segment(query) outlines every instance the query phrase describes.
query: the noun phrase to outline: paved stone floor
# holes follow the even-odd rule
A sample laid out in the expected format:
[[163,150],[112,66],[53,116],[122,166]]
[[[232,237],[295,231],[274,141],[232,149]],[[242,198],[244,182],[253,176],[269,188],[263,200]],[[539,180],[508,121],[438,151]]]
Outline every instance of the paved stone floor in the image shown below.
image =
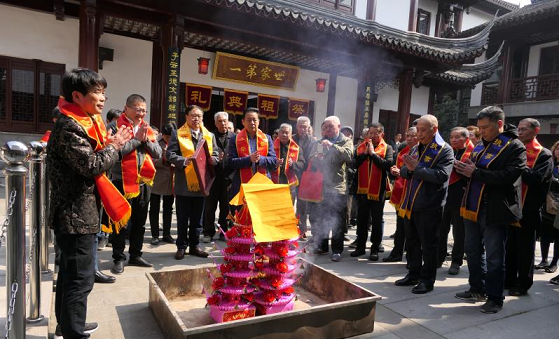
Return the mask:
[[[458,276],[448,276],[449,261],[439,270],[434,291],[424,295],[413,295],[410,287],[396,287],[393,282],[406,274],[405,263],[369,262],[365,257],[357,259],[349,257],[349,250],[346,246],[341,262],[333,263],[328,256],[308,257],[316,264],[381,296],[382,300],[377,305],[375,328],[374,332],[356,337],[385,339],[408,338],[412,339],[431,338],[501,338],[505,339],[528,338],[557,338],[559,331],[559,286],[552,285],[547,282],[554,275],[536,271],[534,286],[526,297],[506,297],[503,311],[493,315],[485,315],[479,311],[479,305],[469,304],[454,298],[456,292],[468,289],[467,280],[468,276],[467,267],[463,266]],[[150,270],[136,267],[125,267],[125,272],[118,276],[115,284],[96,284],[89,297],[88,320],[99,322],[101,328],[92,335],[91,339],[122,338],[143,338],[147,339],[164,338],[148,306],[148,282],[144,274]],[[181,262],[174,259],[175,246],[170,244],[149,245],[150,233],[148,229],[144,244],[144,257],[153,263],[155,271],[193,267],[211,262],[210,260],[187,256]],[[395,230],[395,215],[392,207],[387,204],[385,211],[385,235],[383,243],[387,250],[382,256],[387,256],[392,246],[392,240],[388,237]],[[52,278],[45,276],[42,314],[52,318],[50,305]],[[0,258],[0,276],[1,280],[0,305],[6,305],[5,274],[5,255],[2,247]],[[47,320],[37,326],[28,326],[28,338],[42,338],[46,336]],[[100,268],[108,273],[112,265],[110,247],[100,251]],[[0,324],[4,324],[6,308],[0,307]],[[353,240],[355,236],[355,229],[351,229],[349,236]],[[201,245],[206,245],[206,250],[212,250],[210,243]],[[52,334],[54,326],[51,320],[50,330]],[[173,236],[176,227],[173,223]]]

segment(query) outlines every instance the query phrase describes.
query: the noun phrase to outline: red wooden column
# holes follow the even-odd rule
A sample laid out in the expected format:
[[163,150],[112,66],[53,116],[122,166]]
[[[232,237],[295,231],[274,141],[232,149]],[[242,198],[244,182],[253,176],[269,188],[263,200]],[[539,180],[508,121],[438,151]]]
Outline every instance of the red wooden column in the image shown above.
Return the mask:
[[98,54],[99,38],[101,33],[100,14],[98,9],[96,0],[84,0],[80,2],[79,33],[79,56],[78,63],[79,67],[85,67],[98,72],[99,62]]
[[418,7],[418,0],[410,0],[409,20],[408,27],[408,31],[413,32],[417,31],[416,30],[417,23]]
[[366,19],[367,20],[372,20],[374,21],[376,17],[376,0],[367,0]]
[[498,104],[504,104],[508,99],[508,95],[510,83],[511,73],[512,60],[513,50],[512,46],[506,41],[503,48],[502,61],[502,74],[498,90],[497,101]]
[[407,130],[409,125],[409,121],[411,105],[412,89],[413,83],[412,79],[413,69],[405,69],[400,76],[399,83],[398,115],[398,128],[396,133],[400,133],[404,134]]

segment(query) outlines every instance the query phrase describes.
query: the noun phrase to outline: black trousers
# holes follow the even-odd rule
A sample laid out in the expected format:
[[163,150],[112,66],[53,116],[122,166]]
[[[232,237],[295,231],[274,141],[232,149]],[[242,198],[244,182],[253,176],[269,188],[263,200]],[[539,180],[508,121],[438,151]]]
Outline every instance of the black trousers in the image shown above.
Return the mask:
[[64,338],[71,339],[76,339],[89,338],[89,335],[84,333],[87,309],[87,298],[93,287],[94,281],[94,245],[97,234],[56,234],[56,241],[59,249],[60,257],[60,267],[57,280],[55,302],[55,314]]
[[193,197],[176,195],[177,221],[177,236],[176,243],[177,249],[182,249],[186,250],[188,246],[192,252],[199,245],[199,237],[198,228],[201,227],[202,218],[204,207],[204,197]]
[[[150,198],[151,187],[146,184],[140,185],[140,194],[136,197],[128,200],[131,206],[132,211],[130,220],[127,227],[129,228],[129,253],[131,259],[138,257],[141,257],[145,230],[145,224],[147,217]],[[125,236],[122,231],[119,234],[113,233],[112,236],[113,255],[112,256],[114,261],[126,261],[126,255],[124,254],[125,246]],[[122,193],[123,189],[123,183],[120,181],[113,181],[114,184]]]
[[205,198],[204,215],[203,235],[206,236],[212,237],[216,234],[215,221],[215,212],[219,204],[219,210],[218,223],[224,232],[228,230],[227,217],[229,213],[228,187],[221,181],[218,182],[214,182],[210,190],[210,194]]
[[447,252],[448,240],[448,234],[450,230],[450,225],[452,224],[454,243],[452,251],[452,263],[460,266],[463,264],[464,250],[464,242],[465,236],[464,223],[463,219],[460,215],[460,209],[451,207],[450,208],[447,204],[444,209],[440,229],[438,245],[438,264],[442,264],[445,260]]
[[394,247],[391,252],[390,256],[397,257],[402,257],[404,252],[406,241],[405,222],[403,217],[397,216],[396,225],[396,229],[394,237]]
[[300,199],[298,197],[298,190],[299,186],[295,186],[295,196],[297,197],[296,206],[296,214],[299,218],[299,229],[302,235],[303,234],[307,231],[307,215],[310,214],[310,213],[307,206],[308,206],[308,202]]
[[174,199],[174,195],[164,195],[162,196],[157,194],[151,193],[150,197],[149,212],[149,218],[151,229],[151,234],[153,238],[159,238],[159,216],[161,204],[161,197],[163,197],[163,236],[170,236],[170,233],[172,217]]
[[383,232],[383,211],[385,203],[385,199],[379,199],[381,201],[369,200],[366,195],[360,194],[356,196],[358,200],[357,229],[357,250],[365,250],[368,234],[368,224],[371,217],[372,221],[372,228],[370,240],[372,244],[371,248],[371,252],[378,253],[378,248],[382,240]]
[[509,226],[506,245],[505,268],[505,286],[510,287],[518,287],[527,290],[533,285],[534,262],[536,235],[536,229],[540,226],[542,218],[539,210],[533,211],[529,211],[523,210],[523,217],[520,222],[521,227]]
[[333,193],[324,193],[324,198],[322,202],[308,204],[312,206],[310,212],[311,231],[313,238],[313,245],[319,246],[322,251],[327,252],[329,249],[329,235],[332,231],[332,240],[331,245],[333,253],[342,253],[344,240],[343,225],[345,218],[343,211],[346,204],[346,194]]
[[443,212],[442,206],[437,208],[423,211],[412,211],[411,219],[405,219],[405,227],[409,267],[409,276],[413,279],[418,279],[428,285],[432,286],[436,280],[437,260],[437,248],[439,232],[439,228]]

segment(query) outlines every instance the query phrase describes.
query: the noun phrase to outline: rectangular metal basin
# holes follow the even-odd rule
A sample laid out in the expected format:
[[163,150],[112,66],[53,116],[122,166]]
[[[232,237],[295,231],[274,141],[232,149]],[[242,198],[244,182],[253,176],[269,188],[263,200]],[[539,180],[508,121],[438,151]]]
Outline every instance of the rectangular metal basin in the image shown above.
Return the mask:
[[202,292],[202,285],[210,292],[211,280],[206,272],[208,268],[215,276],[220,274],[213,265],[189,269],[146,273],[149,283],[149,306],[166,338],[171,339],[217,339],[234,338],[243,339],[256,338],[269,339],[320,338],[329,339],[349,337],[371,332],[374,328],[376,303],[381,297],[339,277],[311,263],[305,261],[305,273],[294,287],[298,297],[293,311],[277,314],[268,315],[222,323],[215,323],[209,314],[209,310],[204,308],[206,300]]

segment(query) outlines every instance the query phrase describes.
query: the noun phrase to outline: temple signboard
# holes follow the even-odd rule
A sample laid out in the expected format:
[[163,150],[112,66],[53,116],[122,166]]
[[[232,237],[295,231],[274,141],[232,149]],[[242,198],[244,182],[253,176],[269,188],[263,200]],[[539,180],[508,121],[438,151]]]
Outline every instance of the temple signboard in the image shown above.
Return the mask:
[[267,61],[224,53],[218,52],[216,56],[213,74],[214,79],[230,81],[260,86],[286,89],[294,91],[296,86],[297,81],[300,68],[293,66]]
[[179,92],[180,82],[179,78],[180,70],[180,53],[178,48],[174,47],[169,47],[167,70],[165,87],[166,97],[166,105],[164,108],[166,123],[172,123],[176,126],[179,109]]

